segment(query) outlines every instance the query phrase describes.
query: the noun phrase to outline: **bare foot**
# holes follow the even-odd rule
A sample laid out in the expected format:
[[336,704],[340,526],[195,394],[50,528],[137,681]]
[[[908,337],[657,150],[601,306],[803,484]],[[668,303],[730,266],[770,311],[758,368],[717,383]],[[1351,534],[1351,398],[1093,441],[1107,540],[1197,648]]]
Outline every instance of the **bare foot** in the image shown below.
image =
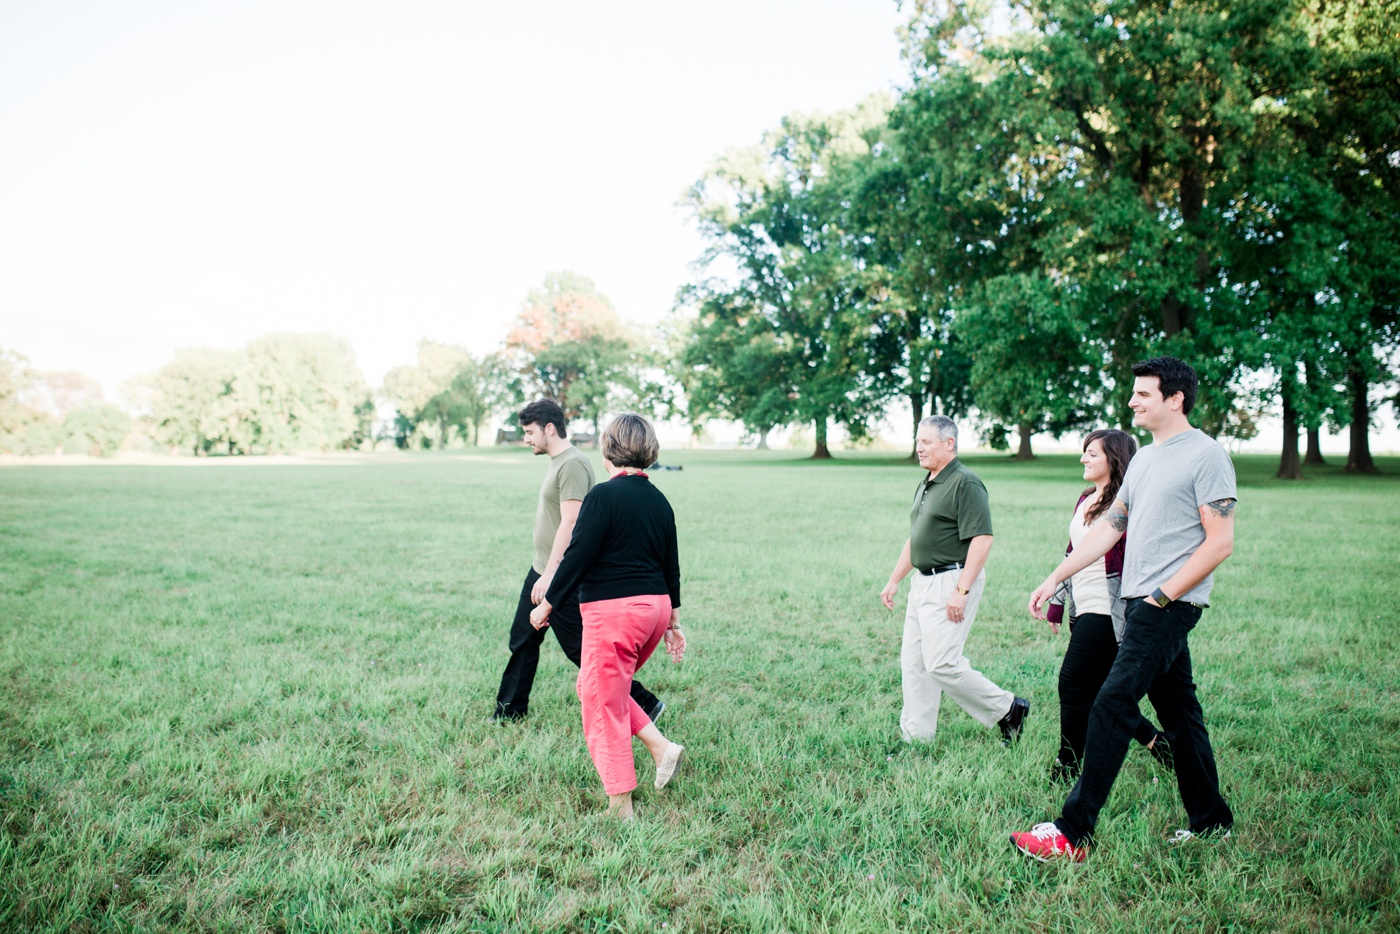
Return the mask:
[[609,805],[607,809],[607,814],[621,820],[634,820],[634,814],[631,791],[622,794],[609,796]]

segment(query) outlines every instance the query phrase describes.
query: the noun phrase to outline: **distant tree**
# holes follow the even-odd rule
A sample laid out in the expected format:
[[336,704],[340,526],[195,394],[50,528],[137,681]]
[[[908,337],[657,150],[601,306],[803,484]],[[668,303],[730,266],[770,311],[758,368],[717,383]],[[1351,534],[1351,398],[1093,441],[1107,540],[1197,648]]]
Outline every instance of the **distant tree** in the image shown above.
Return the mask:
[[109,458],[116,453],[131,432],[133,421],[127,413],[115,405],[100,402],[86,404],[67,413],[61,425],[67,438],[64,444],[64,450],[98,457]]
[[360,450],[367,444],[372,452],[379,440],[374,433],[374,425],[377,412],[376,401],[370,393],[355,406],[356,429],[353,434],[345,441],[346,450]]
[[76,371],[50,371],[34,374],[29,396],[32,404],[61,419],[74,410],[104,402],[102,387],[98,382]]
[[234,383],[247,362],[244,351],[223,351],[205,348],[179,350],[171,361],[159,369],[135,381],[135,388],[146,411],[152,437],[173,452],[184,451],[201,456],[217,453],[233,453],[233,435],[237,418],[231,399]]
[[184,450],[196,454],[258,454],[343,448],[361,427],[362,414],[357,414],[369,393],[347,341],[332,335],[278,333],[252,340],[244,350],[230,352],[201,348],[180,351],[168,365],[136,381],[135,389],[153,438],[175,451]]
[[65,437],[61,423],[48,412],[32,403],[37,376],[28,365],[27,358],[16,352],[0,348],[0,453],[28,455],[53,454],[63,445]]
[[395,405],[401,418],[425,434],[428,443],[435,439],[439,448],[446,448],[456,432],[473,445],[478,443],[481,424],[489,417],[491,410],[490,366],[462,347],[425,340],[419,344],[417,365],[396,367],[385,376],[384,393]]
[[367,390],[348,341],[330,334],[277,333],[250,341],[228,400],[236,417],[231,434],[233,449],[242,453],[278,453],[339,448],[358,428],[355,407],[361,403]]
[[27,365],[27,357],[10,350],[0,347],[0,445],[4,446],[7,453],[13,453],[9,446],[15,443],[29,420],[28,407],[24,405],[23,394],[32,385],[32,375]]
[[568,418],[592,421],[596,432],[604,413],[617,402],[635,399],[641,394],[641,373],[650,363],[641,352],[639,336],[623,322],[608,299],[599,292],[591,279],[573,272],[549,273],[542,287],[530,292],[513,326],[504,339],[500,362],[509,397],[515,404],[546,396],[560,403]]

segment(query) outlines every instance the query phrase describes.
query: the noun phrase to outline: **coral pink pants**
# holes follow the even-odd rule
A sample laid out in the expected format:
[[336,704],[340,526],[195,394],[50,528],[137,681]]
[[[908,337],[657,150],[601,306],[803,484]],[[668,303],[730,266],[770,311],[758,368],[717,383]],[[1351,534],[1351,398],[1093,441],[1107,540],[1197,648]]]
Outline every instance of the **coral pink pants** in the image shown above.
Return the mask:
[[651,655],[669,625],[671,610],[669,594],[636,596],[582,603],[580,607],[583,623],[582,655],[577,690],[581,702],[583,728],[589,753],[609,796],[629,792],[637,786],[632,737],[652,722],[629,694],[633,676]]

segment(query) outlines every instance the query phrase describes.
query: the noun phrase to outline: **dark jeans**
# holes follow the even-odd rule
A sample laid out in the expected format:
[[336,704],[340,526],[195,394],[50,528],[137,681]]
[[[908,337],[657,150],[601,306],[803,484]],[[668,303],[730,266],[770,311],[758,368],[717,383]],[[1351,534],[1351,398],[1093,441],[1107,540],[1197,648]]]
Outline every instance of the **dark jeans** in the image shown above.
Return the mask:
[[1122,765],[1141,716],[1138,705],[1145,695],[1151,700],[1173,751],[1179,792],[1193,832],[1202,833],[1231,827],[1234,816],[1220,793],[1215,760],[1193,680],[1187,636],[1201,617],[1201,608],[1180,601],[1161,609],[1136,597],[1127,603],[1127,629],[1112,668],[1092,707],[1089,718],[1082,774],[1066,801],[1057,824],[1073,846],[1089,839]]
[[[503,673],[497,699],[496,717],[524,717],[528,712],[529,700],[538,664],[541,644],[549,631],[553,631],[565,655],[576,667],[580,665],[582,640],[582,621],[577,597],[551,609],[548,627],[536,631],[530,624],[529,617],[534,605],[531,601],[531,591],[540,576],[532,567],[524,581],[509,637],[510,658]],[[634,679],[629,694],[645,712],[650,712],[658,702],[655,696]]]
[[[1060,702],[1061,742],[1056,764],[1069,775],[1077,775],[1083,760],[1090,712],[1118,654],[1118,644],[1114,633],[1111,615],[1091,613],[1078,615],[1070,621],[1071,635],[1059,676],[1058,689]],[[1132,737],[1145,746],[1157,736],[1157,728],[1146,718],[1140,715]]]

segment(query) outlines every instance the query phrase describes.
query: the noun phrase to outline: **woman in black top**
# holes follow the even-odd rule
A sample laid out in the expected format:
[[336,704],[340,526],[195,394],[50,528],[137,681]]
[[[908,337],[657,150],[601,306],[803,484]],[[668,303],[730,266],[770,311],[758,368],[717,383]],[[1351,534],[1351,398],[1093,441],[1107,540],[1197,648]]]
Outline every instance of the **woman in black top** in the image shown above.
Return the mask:
[[674,515],[664,495],[651,484],[642,468],[654,463],[660,450],[651,424],[639,414],[623,413],[611,422],[599,441],[609,478],[586,495],[570,542],[545,597],[530,616],[537,629],[546,624],[551,609],[578,589],[583,626],[581,667],[577,685],[587,746],[610,799],[609,812],[625,820],[633,815],[631,792],[637,785],[631,741],[634,734],[643,742],[656,763],[655,789],[663,789],[677,770],[684,747],[669,741],[628,694],[633,676],[663,639],[674,662],[682,660],[686,642],[678,621],[680,579]]

